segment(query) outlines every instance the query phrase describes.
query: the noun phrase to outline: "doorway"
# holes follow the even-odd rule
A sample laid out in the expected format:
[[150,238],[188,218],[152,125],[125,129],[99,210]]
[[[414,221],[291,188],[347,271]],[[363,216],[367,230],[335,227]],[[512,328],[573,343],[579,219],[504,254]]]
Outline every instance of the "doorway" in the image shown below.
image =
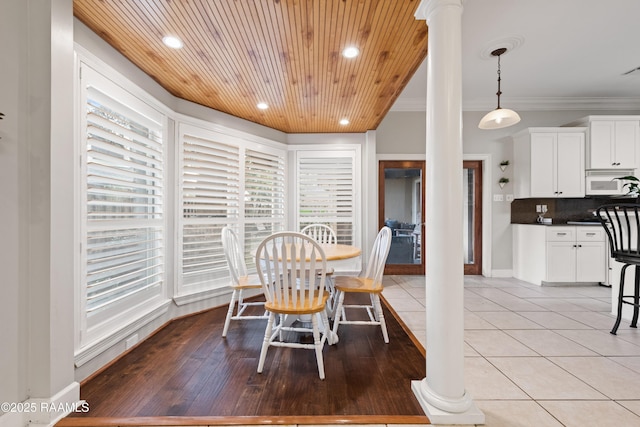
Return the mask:
[[[386,225],[392,229],[392,242],[384,274],[399,274],[418,275],[426,273],[423,250],[425,234],[424,221],[425,208],[424,191],[425,161],[381,161],[379,163],[379,190],[378,194],[379,206],[379,228]],[[464,204],[463,209],[464,275],[482,275],[482,193],[483,181],[481,160],[463,161],[462,175]]]
[[392,229],[392,240],[384,274],[410,274],[419,275],[425,272],[423,252],[424,242],[424,217],[425,209],[423,180],[425,175],[425,161],[379,161],[379,209],[378,216],[380,229],[385,225]]

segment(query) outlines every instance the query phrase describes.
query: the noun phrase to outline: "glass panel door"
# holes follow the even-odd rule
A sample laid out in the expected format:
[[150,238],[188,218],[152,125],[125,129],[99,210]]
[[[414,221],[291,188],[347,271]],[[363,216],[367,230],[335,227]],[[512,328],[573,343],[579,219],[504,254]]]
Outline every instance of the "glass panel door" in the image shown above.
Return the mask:
[[463,192],[464,196],[463,233],[464,255],[464,270],[465,274],[481,274],[482,268],[482,235],[481,231],[482,211],[481,200],[482,176],[481,161],[463,161]]
[[380,227],[387,225],[392,231],[392,242],[385,269],[385,274],[424,274],[424,261],[422,251],[424,244],[424,211],[423,182],[425,161],[381,161],[379,168],[379,217]]

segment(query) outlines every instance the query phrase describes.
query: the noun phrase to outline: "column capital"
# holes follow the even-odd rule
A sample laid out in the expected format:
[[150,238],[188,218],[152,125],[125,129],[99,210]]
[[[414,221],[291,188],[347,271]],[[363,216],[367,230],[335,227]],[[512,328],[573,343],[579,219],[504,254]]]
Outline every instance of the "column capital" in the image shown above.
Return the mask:
[[462,8],[462,4],[465,0],[421,0],[421,1],[414,15],[417,20],[424,20],[428,21],[436,10],[442,7],[458,7]]

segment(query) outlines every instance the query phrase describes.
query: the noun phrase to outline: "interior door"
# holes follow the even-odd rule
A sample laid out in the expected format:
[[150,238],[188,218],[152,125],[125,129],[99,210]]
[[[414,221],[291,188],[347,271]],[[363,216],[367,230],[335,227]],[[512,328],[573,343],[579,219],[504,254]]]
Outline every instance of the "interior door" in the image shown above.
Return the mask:
[[392,242],[384,273],[389,274],[424,274],[425,268],[423,253],[424,241],[424,216],[425,210],[424,191],[425,161],[379,161],[379,227],[388,226],[392,229]]

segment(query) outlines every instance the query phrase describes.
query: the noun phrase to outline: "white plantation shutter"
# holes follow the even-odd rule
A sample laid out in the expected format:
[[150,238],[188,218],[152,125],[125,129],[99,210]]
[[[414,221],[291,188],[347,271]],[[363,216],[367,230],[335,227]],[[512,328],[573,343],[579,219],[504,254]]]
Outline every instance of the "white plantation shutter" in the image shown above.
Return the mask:
[[219,280],[228,277],[228,271],[221,243],[221,230],[231,220],[239,219],[240,169],[240,152],[239,147],[219,142],[215,135],[187,126],[181,126],[180,140],[181,146],[180,170],[181,176],[180,189],[181,215],[181,248],[179,257],[181,261],[181,292],[191,288],[202,289]]
[[85,66],[83,70],[82,100],[83,104],[82,203],[83,221],[81,314],[84,336],[91,327],[122,315],[128,309],[162,295],[164,286],[164,178],[163,115]]
[[234,137],[181,122],[179,126],[179,148],[180,154],[178,172],[180,176],[179,201],[179,240],[178,261],[179,265],[178,294],[183,295],[220,288],[228,285],[229,274],[221,242],[221,229],[226,226],[232,226],[244,241],[245,258],[250,271],[254,266],[254,253],[260,241],[270,233],[284,229],[285,207],[285,150],[273,149]]
[[244,244],[246,261],[249,268],[253,268],[255,252],[259,244],[264,238],[273,233],[284,229],[285,211],[285,159],[283,151],[266,152],[247,149],[245,155],[245,188],[244,192],[245,232]]
[[298,202],[298,228],[301,229],[307,225],[317,223],[325,224],[333,228],[337,235],[338,243],[354,244],[354,227],[356,215],[356,153],[353,149],[343,151],[298,151],[297,156],[297,187],[296,191]]

